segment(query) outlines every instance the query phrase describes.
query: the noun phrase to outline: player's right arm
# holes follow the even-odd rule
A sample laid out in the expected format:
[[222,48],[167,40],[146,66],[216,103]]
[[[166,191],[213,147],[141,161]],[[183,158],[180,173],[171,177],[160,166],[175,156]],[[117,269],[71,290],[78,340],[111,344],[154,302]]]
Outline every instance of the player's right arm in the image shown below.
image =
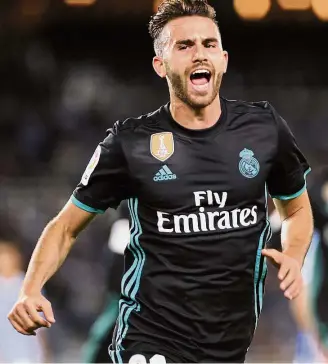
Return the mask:
[[[50,303],[41,293],[45,284],[60,267],[66,258],[74,243],[79,233],[93,218],[96,215],[81,209],[69,201],[62,210],[45,228],[34,250],[21,290],[18,300],[9,314],[8,319],[16,330],[21,333],[27,335],[35,335],[35,330],[41,327],[50,327],[55,322],[53,312]],[[45,320],[37,313],[41,311],[44,313]]]
[[[108,207],[116,208],[121,201],[131,196],[131,185],[126,161],[119,132],[120,125],[116,123],[103,142],[98,145],[83,175],[80,183],[74,191],[70,200],[56,217],[47,225],[40,238],[33,253],[23,285],[17,302],[8,316],[10,321],[16,330],[25,335],[35,335],[35,330],[41,327],[50,327],[54,321],[54,317],[50,302],[44,298],[41,292],[44,285],[59,268],[66,258],[80,231],[84,229],[96,214],[105,212]],[[43,311],[45,320],[37,313]]]

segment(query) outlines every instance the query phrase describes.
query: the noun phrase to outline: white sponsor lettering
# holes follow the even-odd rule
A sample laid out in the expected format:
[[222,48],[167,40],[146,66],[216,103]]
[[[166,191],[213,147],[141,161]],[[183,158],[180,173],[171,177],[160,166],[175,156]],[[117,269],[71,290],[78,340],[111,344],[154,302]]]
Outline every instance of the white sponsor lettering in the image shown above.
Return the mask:
[[175,232],[180,233],[181,233],[181,226],[182,224],[183,232],[190,233],[191,231],[195,232],[199,232],[198,216],[195,214],[190,214],[188,215],[175,215],[173,216],[174,220]]
[[[195,204],[195,206],[199,208],[199,212],[194,212],[190,214],[182,214],[176,215],[164,212],[157,211],[158,223],[158,228],[159,232],[170,233],[188,233],[201,232],[220,230],[235,229],[241,227],[247,227],[256,224],[258,218],[256,205],[249,208],[236,208],[232,210],[224,209],[228,198],[228,192],[223,192],[221,193],[208,190],[206,191],[199,191],[193,192]],[[207,211],[204,206],[217,206],[217,210],[215,211]]]
[[173,232],[173,228],[169,229],[165,229],[163,226],[164,222],[170,222],[170,219],[168,218],[164,218],[164,215],[170,215],[170,214],[158,211],[157,212],[158,222],[157,224],[159,232],[166,232],[168,233]]
[[[136,354],[132,356],[129,361],[129,364],[147,364],[147,361],[144,355],[138,354]],[[162,355],[156,354],[150,358],[149,361],[150,364],[166,364],[166,358]]]

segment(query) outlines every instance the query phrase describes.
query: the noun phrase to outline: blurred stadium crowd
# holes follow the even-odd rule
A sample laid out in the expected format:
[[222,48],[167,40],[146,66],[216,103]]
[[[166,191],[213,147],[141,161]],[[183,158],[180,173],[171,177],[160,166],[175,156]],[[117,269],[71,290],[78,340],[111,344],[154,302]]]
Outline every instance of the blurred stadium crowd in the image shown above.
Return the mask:
[[[92,9],[76,9],[68,16],[58,16],[30,27],[25,24],[18,26],[8,20],[11,15],[9,2],[3,1],[1,30],[0,77],[0,237],[10,233],[19,244],[26,263],[44,226],[68,200],[98,142],[105,136],[105,131],[118,119],[151,111],[168,101],[166,85],[157,78],[151,67],[152,46],[147,34],[147,17],[124,14],[120,19],[115,19],[109,14],[95,16]],[[224,81],[222,95],[227,98],[250,100],[269,100],[289,123],[302,149],[308,158],[314,171],[328,164],[328,74],[326,70],[328,57],[324,50],[327,39],[328,25],[312,19],[302,21],[294,13],[292,18],[254,23],[244,22],[233,17],[231,1],[225,1],[218,11],[224,46],[229,51],[230,59],[229,71]],[[107,244],[111,223],[115,218],[115,211],[99,216],[81,236],[63,267],[46,287],[46,294],[53,304],[57,322],[48,333],[50,361],[63,362],[80,361],[81,346],[86,339],[89,328],[102,308],[106,292],[107,266],[109,255]],[[288,311],[288,305],[279,291],[274,278],[269,277],[262,318],[249,357],[254,361],[290,361],[293,353],[295,325]],[[314,180],[315,173],[308,178]]]

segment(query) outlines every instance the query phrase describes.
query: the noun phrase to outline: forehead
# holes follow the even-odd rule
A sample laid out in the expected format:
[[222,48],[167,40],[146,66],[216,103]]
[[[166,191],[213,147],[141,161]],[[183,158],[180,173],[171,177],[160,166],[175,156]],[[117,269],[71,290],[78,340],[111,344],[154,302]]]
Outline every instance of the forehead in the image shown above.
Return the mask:
[[205,17],[197,16],[187,16],[172,20],[164,27],[163,31],[163,35],[169,39],[173,43],[181,39],[198,39],[212,38],[214,37],[220,39],[219,31],[217,25],[210,19]]

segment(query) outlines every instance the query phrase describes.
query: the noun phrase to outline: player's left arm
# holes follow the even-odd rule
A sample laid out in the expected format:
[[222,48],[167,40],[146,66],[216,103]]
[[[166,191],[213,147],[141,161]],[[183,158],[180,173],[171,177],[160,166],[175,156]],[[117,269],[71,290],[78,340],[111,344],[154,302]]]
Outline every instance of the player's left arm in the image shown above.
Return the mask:
[[274,119],[276,128],[276,153],[273,157],[273,163],[267,181],[268,192],[272,197],[282,223],[282,231],[281,238],[282,252],[273,249],[263,250],[263,255],[269,257],[279,268],[278,277],[281,281],[280,286],[287,298],[292,299],[298,296],[301,290],[302,284],[301,270],[306,253],[310,244],[313,232],[313,218],[307,190],[306,176],[311,170],[305,157],[299,148],[294,136],[285,120],[271,107],[272,115]]
[[276,208],[279,213],[282,223],[281,236],[282,252],[272,249],[263,249],[262,254],[268,257],[275,264],[279,266],[278,278],[281,282],[280,287],[287,298],[292,299],[298,296],[302,287],[302,280],[301,269],[308,249],[310,244],[313,232],[313,220],[310,202],[306,189],[301,195],[295,198],[286,200],[273,199]]
[[272,199],[280,216],[282,222],[281,233],[281,240],[283,251],[283,253],[295,259],[299,264],[301,268],[302,266],[313,235],[313,219],[311,207],[307,191],[305,190],[299,197],[285,201],[284,200]]

